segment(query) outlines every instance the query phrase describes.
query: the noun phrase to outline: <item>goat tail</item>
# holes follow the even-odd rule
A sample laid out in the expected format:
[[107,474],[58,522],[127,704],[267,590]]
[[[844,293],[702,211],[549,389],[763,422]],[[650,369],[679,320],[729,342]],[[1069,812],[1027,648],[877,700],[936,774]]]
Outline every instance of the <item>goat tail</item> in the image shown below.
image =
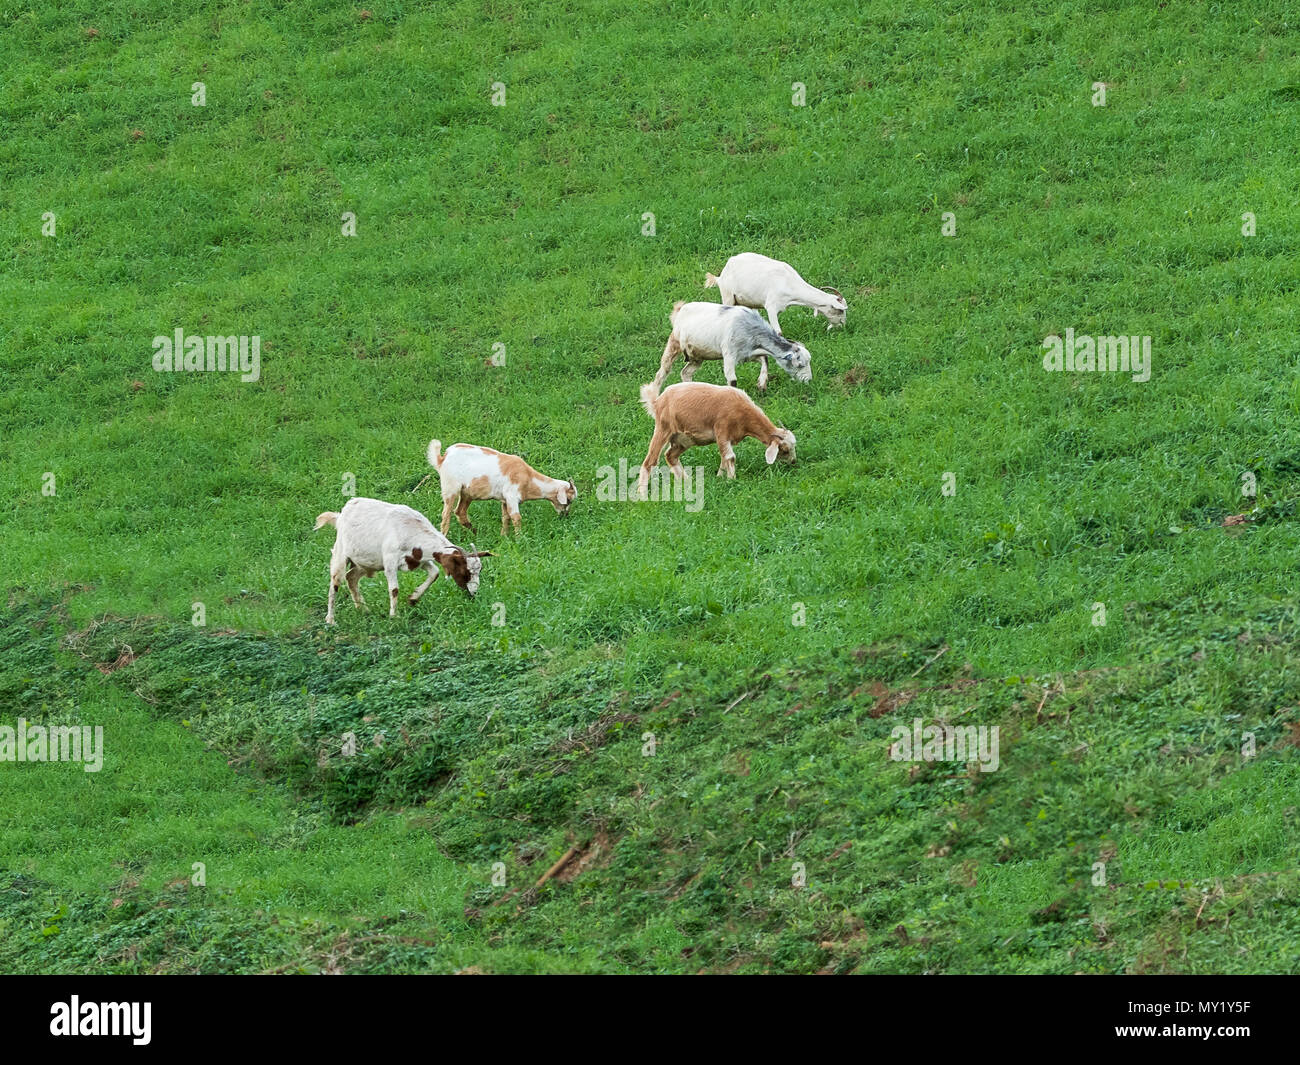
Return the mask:
[[317,517],[313,532],[318,530],[327,524],[336,526],[338,516],[338,512],[323,512]]
[[441,442],[437,439],[432,439],[428,445],[427,454],[428,463],[435,468],[440,468],[445,457],[441,452]]
[[711,273],[706,273],[705,286],[706,288],[713,287],[720,287],[719,278]]
[[656,418],[655,404],[660,394],[660,384],[657,380],[643,385],[640,390],[640,400],[643,407],[652,419]]

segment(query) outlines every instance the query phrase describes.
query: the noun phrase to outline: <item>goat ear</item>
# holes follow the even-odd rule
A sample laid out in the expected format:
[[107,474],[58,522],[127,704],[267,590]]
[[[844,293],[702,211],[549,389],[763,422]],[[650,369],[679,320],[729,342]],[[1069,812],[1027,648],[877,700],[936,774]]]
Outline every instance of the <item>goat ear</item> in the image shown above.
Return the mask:
[[766,449],[765,456],[767,464],[770,465],[774,463],[777,457],[779,449],[779,445],[777,440],[773,440]]

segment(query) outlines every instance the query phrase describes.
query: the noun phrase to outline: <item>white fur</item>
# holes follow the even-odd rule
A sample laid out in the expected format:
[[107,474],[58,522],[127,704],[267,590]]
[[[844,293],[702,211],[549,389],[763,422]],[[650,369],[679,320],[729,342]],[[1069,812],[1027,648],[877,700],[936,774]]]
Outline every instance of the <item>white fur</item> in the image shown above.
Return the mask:
[[847,302],[841,295],[821,290],[809,284],[787,263],[756,253],[741,253],[730,258],[719,276],[706,275],[706,287],[716,284],[719,288],[723,304],[765,309],[772,327],[780,333],[779,312],[793,305],[809,307],[828,319],[827,329],[846,323]]

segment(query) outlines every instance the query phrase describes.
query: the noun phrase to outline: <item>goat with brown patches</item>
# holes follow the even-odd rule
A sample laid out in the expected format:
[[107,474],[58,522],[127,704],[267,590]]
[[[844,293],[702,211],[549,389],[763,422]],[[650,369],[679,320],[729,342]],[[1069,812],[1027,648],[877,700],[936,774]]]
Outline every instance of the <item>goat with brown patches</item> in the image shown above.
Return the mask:
[[399,593],[398,574],[401,569],[413,570],[424,568],[430,572],[428,578],[409,598],[410,605],[415,605],[442,570],[471,597],[477,592],[483,557],[491,557],[491,552],[465,551],[443,536],[425,516],[409,507],[356,496],[349,500],[340,512],[323,512],[316,519],[316,530],[327,524],[335,525],[337,533],[331,557],[326,624],[334,624],[334,607],[337,590],[345,579],[357,609],[364,609],[358,586],[359,579],[383,571],[387,579],[390,596],[390,617],[395,615]]
[[697,382],[676,383],[660,393],[656,382],[641,386],[641,404],[655,421],[655,429],[638,479],[638,494],[645,499],[651,471],[666,447],[668,468],[679,479],[685,477],[679,455],[692,446],[716,442],[722,458],[717,475],[735,479],[734,444],[751,437],[766,445],[765,456],[769,466],[779,457],[788,462],[794,462],[796,441],[793,433],[772,423],[758,406],[740,389]]
[[459,523],[475,532],[468,516],[469,503],[476,500],[499,500],[502,512],[501,535],[506,537],[511,521],[517,534],[522,530],[519,506],[522,501],[544,499],[550,501],[560,516],[565,516],[577,493],[573,482],[555,479],[539,473],[520,457],[496,451],[490,448],[460,443],[451,446],[443,454],[440,441],[435,439],[430,442],[427,452],[428,462],[438,470],[444,506],[441,527],[444,536],[448,531],[453,510]]

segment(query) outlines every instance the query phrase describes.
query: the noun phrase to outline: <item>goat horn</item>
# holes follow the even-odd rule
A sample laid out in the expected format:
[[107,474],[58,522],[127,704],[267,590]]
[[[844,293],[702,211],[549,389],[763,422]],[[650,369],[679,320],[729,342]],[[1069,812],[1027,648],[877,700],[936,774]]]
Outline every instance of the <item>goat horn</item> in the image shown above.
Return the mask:
[[840,292],[836,289],[832,287],[827,286],[826,290],[833,293],[841,298],[844,298]]

